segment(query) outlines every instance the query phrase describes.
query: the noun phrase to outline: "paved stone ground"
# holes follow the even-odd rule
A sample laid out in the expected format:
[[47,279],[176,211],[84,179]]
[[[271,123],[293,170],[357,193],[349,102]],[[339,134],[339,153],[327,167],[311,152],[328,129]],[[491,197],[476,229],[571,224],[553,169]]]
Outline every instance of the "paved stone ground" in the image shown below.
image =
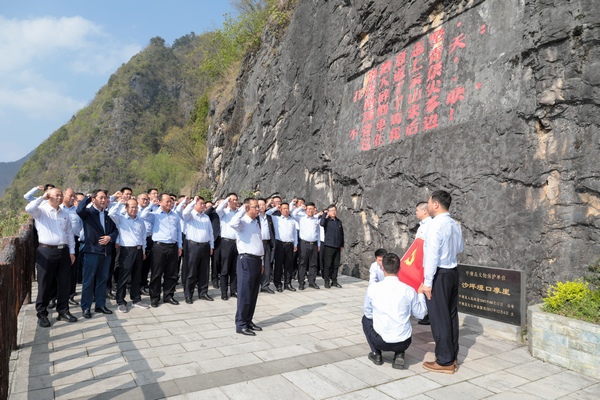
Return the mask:
[[[368,348],[361,329],[362,304],[367,282],[344,276],[339,281],[344,287],[260,295],[254,322],[265,328],[254,338],[236,334],[234,326],[235,300],[210,302],[196,300],[194,304],[164,305],[151,310],[133,309],[127,314],[117,314],[115,304],[108,305],[116,312],[108,316],[97,314],[90,320],[80,318],[77,323],[56,322],[52,313],[52,327],[48,329],[37,328],[34,305],[25,306],[20,314],[19,349],[11,356],[11,400],[30,399],[259,399],[445,399],[599,399],[600,381],[531,358],[524,344],[509,341],[465,328],[461,328],[459,366],[458,372],[453,375],[431,373],[422,368],[422,360],[432,360],[434,346],[429,328],[414,324],[413,342],[407,353],[405,370],[391,369],[391,353],[384,353],[386,364],[376,367],[367,358]],[[73,314],[81,318],[81,309],[75,309]],[[184,300],[180,288],[175,298]]]

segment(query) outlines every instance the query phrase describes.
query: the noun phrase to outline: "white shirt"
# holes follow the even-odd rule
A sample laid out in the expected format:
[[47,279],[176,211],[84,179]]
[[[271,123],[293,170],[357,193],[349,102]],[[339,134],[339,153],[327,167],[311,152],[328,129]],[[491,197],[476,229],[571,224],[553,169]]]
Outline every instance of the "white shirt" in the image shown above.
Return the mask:
[[375,260],[370,267],[369,272],[369,285],[379,282],[383,281],[383,280],[385,276],[382,268]]
[[300,208],[296,208],[291,214],[294,219],[298,222],[299,228],[299,239],[309,242],[316,242],[319,247],[321,243],[320,238],[320,218],[315,215],[313,217],[309,217],[304,210]]
[[145,219],[152,223],[152,241],[170,244],[177,243],[179,248],[182,248],[182,239],[180,219],[176,212],[172,210],[168,213],[164,212],[160,206],[154,211],[150,212],[151,208],[147,206],[141,213],[140,218]]
[[126,206],[122,203],[115,203],[108,213],[108,216],[114,221],[117,226],[119,233],[119,235],[116,242],[125,247],[131,247],[142,246],[144,253],[146,249],[146,229],[144,221],[138,216],[133,220],[127,213],[123,214]]
[[250,254],[263,257],[264,253],[264,249],[261,237],[261,229],[259,226],[257,219],[252,219],[246,215],[246,211],[244,207],[240,207],[228,225],[237,232],[236,238],[237,236],[236,242],[238,254]]
[[67,211],[70,217],[71,229],[74,235],[79,237],[80,232],[83,230],[83,224],[81,218],[77,215],[76,210],[78,209],[74,205],[69,208],[63,204],[61,204],[60,207]]
[[214,249],[214,242],[212,224],[209,217],[204,213],[198,213],[194,208],[196,201],[194,200],[186,206],[182,213],[184,224],[185,222],[185,229],[186,239],[199,243],[209,243],[211,249]]
[[420,221],[420,225],[417,231],[415,239],[416,238],[420,238],[424,240],[426,239],[427,233],[429,229],[430,224],[427,223],[433,219],[430,216]]
[[374,284],[369,286],[366,293],[364,303],[364,316],[373,320],[373,328],[382,338],[387,343],[396,343],[404,341],[412,336],[412,327],[410,321],[411,314],[420,319],[424,318],[427,312],[424,294],[417,294],[413,288],[399,281],[398,276],[386,276],[383,281]]
[[284,242],[293,242],[295,248],[297,245],[297,232],[299,227],[297,221],[290,216],[287,217],[281,216],[272,215],[278,208],[273,208],[266,212],[272,216],[274,225],[276,240]]
[[26,193],[23,197],[29,202],[33,201],[36,199],[34,195],[38,190],[39,190],[37,186],[35,187],[34,187]]
[[430,225],[424,244],[424,285],[431,287],[433,279],[438,267],[441,268],[451,269],[457,267],[457,254],[462,252],[464,247],[461,228],[459,224],[451,218],[448,212],[436,216],[426,225]]
[[262,215],[260,213],[258,217],[260,221],[261,233],[261,239],[264,240],[271,240],[271,234],[269,226],[268,219],[266,214]]
[[[216,211],[220,219],[221,233],[221,237],[228,239],[235,240],[237,235],[236,230],[231,227],[229,223],[232,219],[236,213],[236,211],[234,211],[228,207],[226,207],[227,203],[226,201],[223,201],[217,206]],[[242,207],[237,210],[243,209],[245,207]]]
[[68,212],[59,206],[58,209],[54,209],[43,197],[39,197],[27,204],[25,209],[35,220],[35,225],[38,232],[39,243],[53,246],[64,245],[68,245],[70,254],[75,254],[75,241],[71,226],[70,217]]

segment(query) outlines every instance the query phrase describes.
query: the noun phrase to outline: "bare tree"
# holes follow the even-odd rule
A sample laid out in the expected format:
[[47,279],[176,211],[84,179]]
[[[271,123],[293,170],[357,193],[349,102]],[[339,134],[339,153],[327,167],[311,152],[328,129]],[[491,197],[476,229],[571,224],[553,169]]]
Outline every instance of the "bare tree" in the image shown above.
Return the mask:
[[230,0],[230,3],[237,12],[241,14],[248,14],[253,13],[259,11],[263,9],[267,6],[267,0]]

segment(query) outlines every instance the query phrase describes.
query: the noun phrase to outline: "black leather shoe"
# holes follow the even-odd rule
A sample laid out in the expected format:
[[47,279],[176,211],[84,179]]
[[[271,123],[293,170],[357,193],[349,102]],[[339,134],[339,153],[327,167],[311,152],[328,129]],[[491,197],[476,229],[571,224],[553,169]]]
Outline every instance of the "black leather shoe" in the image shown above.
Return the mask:
[[38,326],[45,328],[47,328],[51,326],[51,324],[47,316],[43,315],[38,317]]
[[79,302],[75,300],[73,299],[75,298],[71,298],[68,300],[68,304],[71,305],[75,306],[79,305]]
[[153,308],[157,308],[159,305],[158,300],[154,301],[151,301],[151,307]]
[[221,299],[225,301],[229,300],[229,296],[226,294],[222,294],[221,297]]
[[266,293],[274,294],[275,292],[271,289],[267,287],[268,288],[265,288],[261,289],[261,292]]
[[395,354],[393,359],[392,366],[395,369],[404,369],[404,362],[405,354],[404,352],[400,352]]
[[142,294],[147,295],[149,295],[149,289],[146,287],[145,286],[142,290]]
[[50,309],[54,309],[56,306],[56,299],[51,299],[48,305],[49,310]]
[[331,286],[329,282],[325,282],[324,285],[325,288],[331,288]]
[[112,292],[112,291],[108,292],[107,291],[106,298],[107,298],[111,300],[115,300],[115,296]]
[[171,297],[170,297],[163,302],[171,304],[174,305],[179,305],[179,301],[178,301]]
[[283,288],[281,286],[277,286],[276,288],[277,292],[283,292]]
[[296,289],[290,284],[286,284],[285,286],[285,290],[294,291],[295,293]]
[[237,296],[238,298],[237,293],[233,292],[234,293],[231,293],[230,297],[233,298],[237,298]]
[[310,285],[309,283],[309,287],[317,290],[321,288],[315,283],[311,283]]
[[263,329],[252,322],[251,321],[248,325],[247,323],[248,329],[249,329],[253,331],[262,331]]
[[333,282],[332,285],[333,286],[338,288],[342,288],[342,286],[337,282]]
[[213,301],[215,300],[211,297],[211,296],[207,294],[202,294],[204,295],[200,295],[199,298],[200,300]]
[[426,315],[423,319],[419,320],[418,323],[420,325],[430,325],[429,315]]
[[92,318],[92,315],[90,309],[87,309],[83,311],[83,317],[88,319]]
[[236,333],[249,336],[254,336],[256,335],[255,332],[249,329],[245,328],[241,329],[236,330]]
[[95,310],[96,313],[109,314],[113,314],[113,312],[109,309],[106,307],[96,307]]
[[371,352],[368,355],[369,360],[371,360],[374,364],[379,366],[382,365],[383,365],[383,361],[381,353]]
[[213,283],[213,288],[218,289],[220,288],[220,282],[218,281],[214,282]]
[[299,290],[305,290],[305,283],[300,283],[299,286]]
[[190,298],[185,298],[185,303],[189,304],[193,304],[193,300]]
[[73,323],[77,321],[77,318],[70,314],[70,312],[67,312],[63,314],[59,314],[57,318],[57,321],[67,321],[65,322]]

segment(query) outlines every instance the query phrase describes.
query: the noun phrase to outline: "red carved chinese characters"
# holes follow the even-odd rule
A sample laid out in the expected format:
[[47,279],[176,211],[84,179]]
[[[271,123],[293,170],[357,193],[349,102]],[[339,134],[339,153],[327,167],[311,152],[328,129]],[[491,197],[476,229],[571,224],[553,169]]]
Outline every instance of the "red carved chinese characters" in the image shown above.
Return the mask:
[[443,69],[442,65],[443,43],[445,32],[444,27],[440,27],[429,35],[429,42],[430,46],[429,57],[429,66],[427,75],[426,94],[425,115],[423,119],[423,131],[439,128],[439,118],[437,110],[440,105],[438,93],[440,92],[441,82],[442,73]]
[[406,133],[407,136],[413,135],[419,132],[420,102],[422,98],[423,59],[425,52],[425,40],[421,40],[416,42],[411,53],[411,61],[410,80],[408,100],[407,122]]

